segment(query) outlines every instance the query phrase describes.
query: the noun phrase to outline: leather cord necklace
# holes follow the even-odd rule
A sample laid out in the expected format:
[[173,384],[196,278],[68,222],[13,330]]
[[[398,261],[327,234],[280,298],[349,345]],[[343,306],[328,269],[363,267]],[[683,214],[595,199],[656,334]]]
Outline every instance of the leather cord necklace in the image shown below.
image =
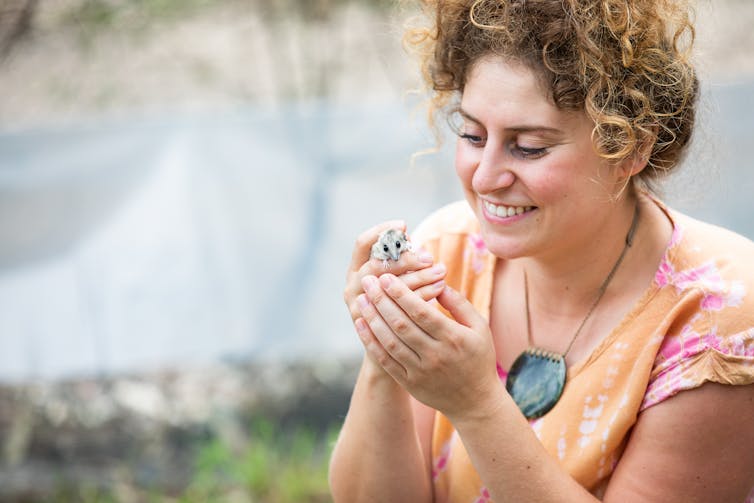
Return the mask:
[[559,353],[536,347],[532,342],[527,274],[524,270],[524,285],[528,342],[529,347],[516,358],[509,371],[506,382],[506,389],[527,419],[535,419],[542,416],[554,407],[562,395],[566,379],[566,366],[565,359],[574,342],[602,299],[610,283],[632,244],[639,217],[639,206],[637,202],[634,212],[632,224],[627,234],[622,252],[600,287],[597,296],[573,336],[564,353]]

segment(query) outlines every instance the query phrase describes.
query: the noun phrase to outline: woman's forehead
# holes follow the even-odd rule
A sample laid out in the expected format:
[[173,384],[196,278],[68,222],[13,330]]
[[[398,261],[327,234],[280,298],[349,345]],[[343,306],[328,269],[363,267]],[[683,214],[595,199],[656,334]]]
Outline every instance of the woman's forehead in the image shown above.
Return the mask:
[[461,97],[460,112],[464,118],[483,123],[498,117],[505,117],[506,121],[521,122],[520,128],[525,128],[527,124],[532,123],[545,127],[557,128],[556,124],[572,121],[574,113],[563,110],[557,107],[541,84],[541,80],[534,71],[520,64],[510,63],[499,58],[493,59],[486,58],[476,64],[470,73]]

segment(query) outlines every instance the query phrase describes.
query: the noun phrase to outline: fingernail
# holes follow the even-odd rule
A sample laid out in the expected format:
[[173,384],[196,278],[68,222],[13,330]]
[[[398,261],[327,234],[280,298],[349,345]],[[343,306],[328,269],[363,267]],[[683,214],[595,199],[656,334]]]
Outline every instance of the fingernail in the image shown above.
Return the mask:
[[376,278],[373,276],[365,276],[362,280],[362,285],[364,288],[366,290],[374,288],[376,286],[377,282]]
[[366,328],[366,323],[364,319],[362,318],[358,318],[355,322],[355,326],[358,332],[363,332]]
[[434,266],[433,266],[431,270],[432,274],[439,275],[445,274],[446,272],[446,267],[443,263],[439,263]]
[[421,263],[430,264],[434,261],[434,258],[430,253],[426,252],[421,252],[418,257],[418,258]]
[[357,297],[357,301],[360,307],[363,308],[367,307],[369,304],[369,302],[366,296],[367,295],[362,294]]
[[362,343],[366,344],[368,341],[367,329],[367,325],[363,318],[356,319],[355,325],[357,334]]
[[433,288],[437,290],[444,288],[445,284],[444,280],[440,280],[432,285]]
[[380,279],[380,283],[383,288],[387,288],[392,284],[393,280],[393,275],[391,274],[384,274],[378,279]]

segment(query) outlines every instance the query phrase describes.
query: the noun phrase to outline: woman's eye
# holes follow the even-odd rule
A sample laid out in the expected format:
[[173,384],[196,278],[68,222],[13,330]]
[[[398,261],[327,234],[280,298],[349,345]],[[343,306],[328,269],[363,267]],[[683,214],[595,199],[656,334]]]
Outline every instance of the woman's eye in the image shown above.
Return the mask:
[[465,140],[473,146],[480,147],[484,145],[484,138],[480,136],[464,133],[460,133],[459,136],[460,138]]
[[536,148],[524,147],[519,145],[515,145],[513,149],[515,153],[516,151],[523,159],[536,159],[543,156],[547,152],[547,148]]

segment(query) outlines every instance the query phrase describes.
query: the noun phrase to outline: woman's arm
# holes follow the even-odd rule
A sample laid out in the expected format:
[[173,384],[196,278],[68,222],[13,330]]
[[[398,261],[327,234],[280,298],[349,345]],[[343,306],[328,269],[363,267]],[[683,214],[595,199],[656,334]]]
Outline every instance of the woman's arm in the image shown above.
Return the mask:
[[[330,485],[334,502],[431,502],[432,498],[430,475],[423,449],[424,439],[428,438],[427,415],[414,413],[409,395],[389,375],[365,357],[353,394],[349,410],[332,455],[330,469]],[[415,426],[422,425],[422,432]]]
[[641,413],[632,433],[627,447],[613,475],[605,496],[604,501],[658,502],[663,501],[743,503],[754,486],[754,385],[730,386],[713,383],[707,383],[698,388],[681,392],[677,395],[647,409]]
[[[348,413],[333,452],[330,465],[330,487],[335,502],[396,502],[405,501],[420,502],[432,500],[430,479],[431,459],[429,451],[434,411],[418,403],[387,374],[378,363],[379,353],[375,358],[372,351],[367,351],[353,393]],[[364,276],[385,271],[381,260],[370,260],[370,249],[380,233],[388,227],[404,228],[402,222],[388,222],[368,230],[357,239],[344,290],[344,299],[363,344],[368,348],[376,344],[373,335],[361,317],[358,299],[364,293],[360,281]],[[427,253],[403,253],[398,262],[389,262],[391,272],[398,274],[403,284],[426,301],[435,297],[443,289],[444,267],[432,267],[433,259]]]

